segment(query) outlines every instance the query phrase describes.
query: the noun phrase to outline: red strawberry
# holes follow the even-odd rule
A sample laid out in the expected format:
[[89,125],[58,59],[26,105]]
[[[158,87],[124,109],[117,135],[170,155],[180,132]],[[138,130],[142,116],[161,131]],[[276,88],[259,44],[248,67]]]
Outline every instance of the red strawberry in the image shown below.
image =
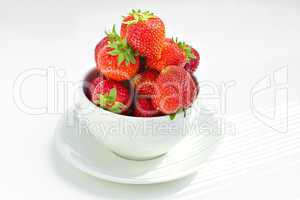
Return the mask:
[[88,87],[89,97],[92,98],[92,95],[96,87],[104,78],[103,76],[101,77],[99,76],[97,77],[91,81],[88,85]]
[[121,29],[120,33],[121,37],[125,38],[126,37],[128,25],[127,22],[130,21],[134,20],[134,17],[131,15],[127,15],[129,16],[124,17],[121,25]]
[[194,100],[197,94],[197,87],[193,79],[190,74],[181,67],[177,66],[166,66],[161,72],[158,78],[156,79],[157,89],[153,99],[152,99],[154,107],[162,112],[166,114],[173,114],[179,111],[179,110],[188,108]]
[[133,87],[136,89],[136,93],[139,95],[145,95],[149,97],[155,94],[155,81],[159,74],[157,71],[153,70],[148,70],[140,74],[138,74],[132,79]]
[[194,101],[198,93],[198,88],[196,83],[193,77],[189,74],[188,73],[186,82],[184,83],[183,90],[183,109],[186,109],[190,107]]
[[101,79],[100,81],[95,88],[92,93],[92,101],[97,105],[98,105],[103,108],[116,113],[122,113],[126,111],[130,107],[131,101],[130,95],[128,89],[119,82],[111,80],[107,80]]
[[192,48],[191,47],[192,51],[192,55],[193,54],[195,58],[190,59],[190,61],[185,64],[185,67],[186,71],[187,71],[191,73],[195,72],[199,64],[200,58],[200,56],[196,49]]
[[191,48],[183,42],[179,42],[177,38],[175,40],[167,38],[166,40],[165,38],[165,45],[162,51],[162,55],[160,59],[159,60],[153,59],[148,59],[147,62],[147,66],[149,66],[149,67],[157,70],[160,71],[165,67],[171,65],[176,65],[182,67],[184,67],[187,61],[191,61],[189,60],[194,57],[191,53]]
[[110,43],[108,42],[112,42],[117,39],[117,35],[114,33],[116,33],[115,28],[115,26],[113,26],[113,29],[111,33],[107,32],[105,32],[106,34],[106,36],[100,40],[100,42],[96,45],[95,52],[95,58],[96,62],[97,62],[99,58],[98,54],[99,55],[100,50],[103,50],[101,49]]
[[120,81],[128,80],[132,78],[138,71],[139,67],[139,58],[132,49],[127,43],[126,39],[122,38],[116,33],[115,28],[113,28],[112,32],[108,34],[109,40],[108,45],[104,46],[97,55],[98,60],[97,61],[97,69],[106,77],[113,80]]
[[98,56],[100,51],[100,49],[101,51],[104,46],[108,45],[108,42],[109,40],[107,36],[105,37],[96,45],[95,50],[95,59],[96,63],[99,58]]
[[137,98],[135,105],[134,112],[133,110],[133,115],[137,117],[150,117],[157,116],[159,113],[159,111],[158,111],[154,108],[152,104],[151,99],[147,98]]
[[165,35],[165,28],[164,24],[161,19],[148,11],[143,12],[139,10],[138,11],[132,10],[127,17],[124,18],[122,23],[121,32],[122,37],[126,37],[129,45],[142,56],[149,58],[155,59],[159,59],[161,55],[161,52],[163,48]]
[[185,65],[186,61],[185,54],[183,50],[179,48],[178,44],[171,39],[167,38],[164,43],[164,49],[163,47],[161,58],[157,60],[158,59],[150,59],[152,58],[147,59],[147,66],[153,69],[160,71],[165,67],[169,65],[177,65],[182,67]]

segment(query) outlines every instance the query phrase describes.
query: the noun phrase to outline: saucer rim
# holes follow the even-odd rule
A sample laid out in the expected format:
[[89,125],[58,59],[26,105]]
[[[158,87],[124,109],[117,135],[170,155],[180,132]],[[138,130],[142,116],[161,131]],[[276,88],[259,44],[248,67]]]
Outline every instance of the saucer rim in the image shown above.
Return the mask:
[[[111,182],[125,184],[142,185],[162,183],[173,181],[180,179],[197,172],[199,169],[201,165],[200,164],[192,168],[186,170],[181,173],[173,174],[169,176],[164,176],[159,178],[155,178],[148,180],[144,179],[132,178],[125,178],[116,176],[108,175],[104,173],[94,170],[89,166],[81,162],[77,161],[71,156],[69,154],[68,148],[70,148],[66,143],[62,141],[61,137],[62,131],[58,130],[64,128],[65,123],[64,114],[58,121],[55,130],[54,140],[55,142],[55,147],[60,156],[69,164],[73,167],[82,172],[89,175],[99,179]],[[73,107],[69,109],[68,108],[68,112],[73,111],[75,107]],[[112,155],[116,155],[111,151],[107,149]],[[102,144],[99,142],[100,146],[105,144]],[[158,159],[157,157],[153,160]],[[138,161],[141,162],[145,162],[143,161]],[[74,128],[73,126],[72,129]]]

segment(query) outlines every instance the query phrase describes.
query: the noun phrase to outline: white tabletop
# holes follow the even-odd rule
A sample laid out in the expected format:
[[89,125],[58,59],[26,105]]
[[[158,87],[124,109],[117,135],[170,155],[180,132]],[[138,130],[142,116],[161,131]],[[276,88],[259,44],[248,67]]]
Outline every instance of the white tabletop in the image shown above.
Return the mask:
[[[2,127],[0,145],[0,199],[85,199],[197,199],[202,198],[209,199],[299,199],[300,169],[300,122],[299,75],[300,17],[299,13],[300,5],[299,1],[215,1],[210,3],[197,1],[138,1],[134,2],[98,1],[78,1],[64,0],[59,2],[26,0],[22,1],[2,1],[0,7],[0,88],[3,93],[0,102]],[[118,184],[102,181],[80,172],[71,167],[56,154],[53,145],[53,136],[57,121],[65,110],[72,105],[72,98],[67,100],[59,93],[54,93],[49,83],[54,83],[59,89],[62,85],[75,84],[82,79],[82,75],[94,66],[93,54],[94,46],[104,35],[103,31],[115,24],[119,25],[121,15],[125,15],[131,8],[142,8],[151,10],[161,17],[165,23],[168,36],[176,36],[190,43],[200,51],[201,61],[197,76],[204,86],[211,86],[217,89],[218,95],[215,99],[203,98],[208,106],[220,105],[217,109],[218,114],[227,119],[235,126],[235,132],[226,136],[224,140],[210,161],[203,164],[198,173],[177,181],[155,185],[134,186]],[[38,110],[28,109],[30,106],[44,108]],[[274,105],[275,114],[268,111]],[[39,76],[28,76],[33,73],[39,73]],[[50,78],[55,73],[55,80]]]

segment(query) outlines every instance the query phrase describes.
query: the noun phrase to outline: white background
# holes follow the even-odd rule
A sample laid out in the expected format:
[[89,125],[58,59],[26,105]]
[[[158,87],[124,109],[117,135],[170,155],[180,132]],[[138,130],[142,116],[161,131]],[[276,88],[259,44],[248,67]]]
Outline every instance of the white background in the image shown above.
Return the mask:
[[[22,72],[33,68],[46,69],[50,67],[63,70],[65,74],[59,81],[77,81],[82,79],[82,75],[95,65],[93,58],[95,45],[104,35],[104,30],[111,28],[113,24],[119,25],[121,15],[125,15],[131,8],[149,9],[161,17],[165,23],[168,36],[177,36],[197,48],[201,55],[201,63],[197,75],[200,80],[208,80],[217,84],[234,80],[236,85],[229,90],[226,107],[228,115],[235,115],[249,110],[249,95],[251,87],[259,80],[280,67],[288,66],[289,78],[289,101],[299,105],[300,29],[300,3],[296,1],[178,1],[77,1],[66,0],[58,1],[8,1],[0,0],[0,88],[2,93],[0,101],[1,115],[0,162],[0,199],[152,199],[164,198],[207,199],[299,199],[300,169],[300,160],[299,145],[292,148],[284,154],[251,167],[246,167],[241,171],[228,174],[221,179],[208,181],[201,180],[201,176],[193,175],[181,180],[169,183],[149,186],[135,186],[115,184],[99,180],[75,170],[59,158],[55,153],[52,140],[57,120],[61,117],[60,113],[35,115],[25,113],[16,106],[13,100],[13,83]],[[44,77],[33,77],[25,82],[22,89],[25,104],[35,107],[44,106],[54,101],[54,96],[47,96],[47,85]],[[293,122],[293,132],[286,134],[299,134],[297,116]],[[269,98],[262,98],[259,104],[266,105],[270,103]],[[258,135],[263,133],[260,128],[251,130]],[[268,151],[272,152],[267,143],[263,143]],[[61,97],[57,97],[57,104],[61,104]],[[250,141],[248,145],[254,145]]]

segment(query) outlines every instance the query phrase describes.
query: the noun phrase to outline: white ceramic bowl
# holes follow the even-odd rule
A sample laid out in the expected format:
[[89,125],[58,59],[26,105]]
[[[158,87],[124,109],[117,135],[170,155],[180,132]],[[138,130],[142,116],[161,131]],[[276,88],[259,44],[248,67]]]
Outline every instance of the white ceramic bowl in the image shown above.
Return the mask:
[[[84,115],[86,115],[86,121],[89,132],[102,141],[110,150],[119,155],[126,158],[136,160],[146,160],[154,158],[167,153],[172,147],[178,143],[185,137],[184,126],[191,118],[191,109],[188,109],[185,114],[181,112],[176,115],[175,119],[171,120],[168,115],[148,118],[127,116],[113,113],[100,108],[93,104],[87,97],[87,92],[83,88],[81,95],[80,107]],[[93,70],[86,75],[84,80],[86,83],[97,76],[97,72]]]

